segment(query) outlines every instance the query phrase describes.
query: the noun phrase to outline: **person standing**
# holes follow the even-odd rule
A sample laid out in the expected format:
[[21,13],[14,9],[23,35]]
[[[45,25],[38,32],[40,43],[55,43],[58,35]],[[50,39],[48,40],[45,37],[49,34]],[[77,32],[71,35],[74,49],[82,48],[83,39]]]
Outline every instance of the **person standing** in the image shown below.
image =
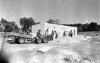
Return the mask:
[[73,36],[72,29],[69,34],[72,38]]
[[55,41],[56,35],[56,31],[54,31],[53,41],[54,39]]
[[64,38],[66,35],[66,31],[64,31],[63,34]]
[[49,32],[48,28],[45,32],[45,37],[49,39],[49,33],[47,32]]
[[55,38],[58,38],[58,33],[56,31],[56,35]]
[[54,31],[52,30],[50,38],[51,41],[52,39],[53,41]]

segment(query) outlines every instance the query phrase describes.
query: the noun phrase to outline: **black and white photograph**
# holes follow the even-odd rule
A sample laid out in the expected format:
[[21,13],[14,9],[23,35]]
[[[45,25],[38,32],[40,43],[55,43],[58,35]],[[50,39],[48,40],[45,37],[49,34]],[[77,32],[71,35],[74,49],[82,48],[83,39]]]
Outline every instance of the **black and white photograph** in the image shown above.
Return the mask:
[[0,63],[100,63],[100,0],[0,0]]

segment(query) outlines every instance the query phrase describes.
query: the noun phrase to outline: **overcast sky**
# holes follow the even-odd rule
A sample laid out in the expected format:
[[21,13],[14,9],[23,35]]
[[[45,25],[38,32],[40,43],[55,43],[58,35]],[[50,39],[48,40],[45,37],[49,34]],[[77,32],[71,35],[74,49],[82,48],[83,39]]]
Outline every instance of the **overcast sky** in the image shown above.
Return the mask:
[[79,23],[77,22],[83,23],[90,22],[94,21],[100,23],[100,16],[99,16],[100,14],[99,9],[100,11],[99,2],[100,4],[99,0],[0,0],[0,18],[4,17],[5,18],[8,20],[12,21],[16,21],[18,24],[20,17],[33,17],[35,21],[38,21],[43,22],[49,20],[50,18],[52,19],[56,19],[56,18],[60,20],[63,23],[69,24],[70,23]]

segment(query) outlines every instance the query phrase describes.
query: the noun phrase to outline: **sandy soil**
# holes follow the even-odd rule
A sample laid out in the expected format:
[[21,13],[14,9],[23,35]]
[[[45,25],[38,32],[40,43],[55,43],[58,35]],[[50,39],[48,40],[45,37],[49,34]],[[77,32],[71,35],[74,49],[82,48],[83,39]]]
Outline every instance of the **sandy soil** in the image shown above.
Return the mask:
[[[70,38],[69,37],[58,39],[60,40],[56,40],[47,44],[19,44],[21,45],[17,44],[13,44],[5,43],[4,47],[3,45],[3,51],[5,55],[6,53],[6,56],[10,58],[9,61],[10,59],[10,63],[59,63],[56,61],[60,61],[57,59],[62,59],[59,57],[63,57],[61,56],[66,53],[61,54],[63,53],[58,53],[60,52],[65,51],[68,55],[68,51],[70,56],[71,55],[73,54],[73,58],[74,57],[78,60],[77,58],[80,56],[83,56],[85,59],[85,57],[89,58],[95,62],[96,63],[100,63],[100,43],[99,36],[94,36],[96,37],[92,37],[90,41],[90,39],[86,40],[85,38],[81,39],[80,40],[80,36],[78,40],[78,37]],[[64,51],[62,50],[64,49]],[[56,42],[58,43],[55,43]],[[60,42],[62,43],[59,43]]]

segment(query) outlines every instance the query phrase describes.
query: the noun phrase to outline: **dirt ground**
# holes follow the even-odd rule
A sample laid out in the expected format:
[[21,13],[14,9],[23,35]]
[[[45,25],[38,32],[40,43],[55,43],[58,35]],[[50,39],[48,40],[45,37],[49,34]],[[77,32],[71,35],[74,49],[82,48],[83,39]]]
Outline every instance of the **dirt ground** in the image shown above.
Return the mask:
[[[79,34],[87,35],[92,37],[90,41],[84,43],[83,47],[81,47],[87,51],[89,51],[90,54],[86,55],[88,56],[92,58],[94,58],[92,59],[96,62],[94,63],[100,63],[100,32],[82,32]],[[89,48],[88,49],[88,47],[89,47]]]
[[[58,52],[56,50],[55,52],[55,49],[58,49],[62,51],[62,49],[69,50],[74,50],[72,51],[76,52],[81,56],[89,58],[93,61],[95,62],[93,63],[100,63],[100,38],[99,40],[100,35],[94,34],[94,36],[91,36],[93,37],[87,40],[84,40],[80,43],[76,42],[78,43],[70,43],[68,42],[73,42],[73,40],[71,39],[66,39],[68,40],[64,42],[67,42],[63,44],[59,43],[55,43],[43,44],[19,44],[21,45],[17,44],[13,44],[5,43],[5,45],[3,47],[4,54],[6,54],[6,56],[10,58],[9,61],[10,59],[10,63],[52,63],[51,61],[55,61],[53,59],[53,57],[56,58],[53,56],[57,56]],[[51,51],[47,52],[44,54],[44,52],[50,50],[51,48]],[[87,35],[90,35],[90,33],[87,33]],[[47,58],[52,58],[52,59],[45,59]],[[58,62],[53,62],[53,63],[57,63]],[[64,40],[63,38],[61,41]],[[83,32],[82,34],[84,34]],[[54,49],[53,51],[52,49]],[[5,40],[6,42],[6,39]],[[25,61],[22,61],[23,60]]]

